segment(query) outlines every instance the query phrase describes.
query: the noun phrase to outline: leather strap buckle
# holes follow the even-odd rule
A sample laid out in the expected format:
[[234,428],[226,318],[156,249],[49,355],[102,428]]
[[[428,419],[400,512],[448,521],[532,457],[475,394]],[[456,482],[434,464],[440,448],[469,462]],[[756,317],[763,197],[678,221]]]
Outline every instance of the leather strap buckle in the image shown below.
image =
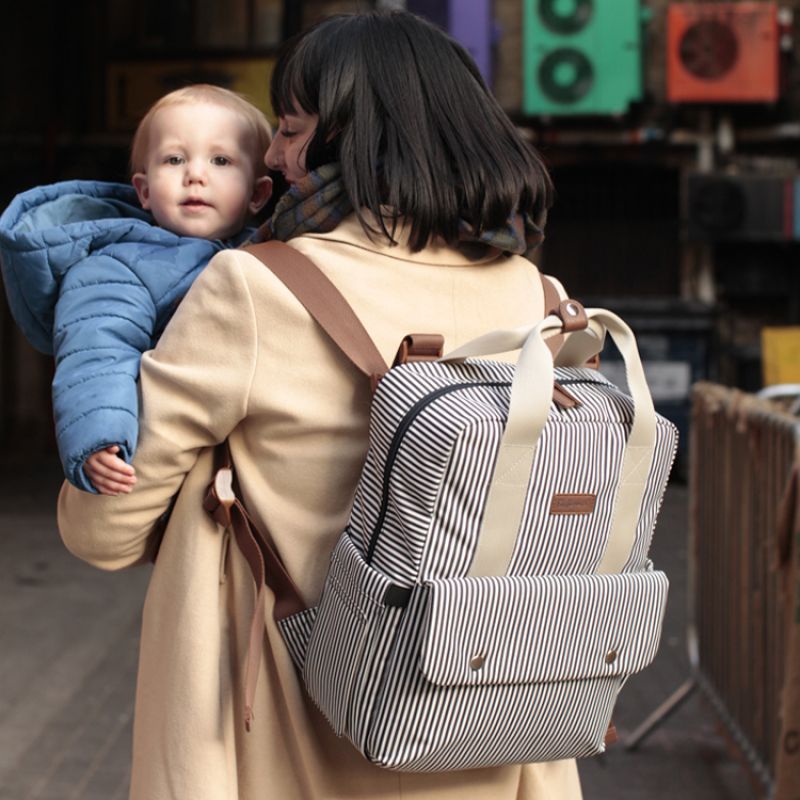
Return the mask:
[[565,333],[586,329],[588,325],[588,319],[583,305],[579,302],[573,299],[568,298],[560,302],[559,307],[552,312],[561,319]]
[[233,473],[231,467],[224,467],[217,470],[213,480],[208,487],[203,502],[203,508],[219,524],[226,528],[230,527],[232,523],[231,516],[231,509],[236,501],[236,497],[233,490]]

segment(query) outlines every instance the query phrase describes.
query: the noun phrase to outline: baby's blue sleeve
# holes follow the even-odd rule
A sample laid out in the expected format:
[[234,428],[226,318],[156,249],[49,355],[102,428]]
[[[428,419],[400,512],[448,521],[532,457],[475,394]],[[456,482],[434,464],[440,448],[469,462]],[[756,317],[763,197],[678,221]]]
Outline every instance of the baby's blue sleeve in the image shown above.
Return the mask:
[[54,308],[58,294],[58,278],[54,274],[52,264],[48,259],[45,250],[33,251],[25,251],[24,258],[20,256],[3,241],[0,245],[0,270],[2,274],[2,283],[9,309],[20,330],[32,346],[39,351],[48,355],[52,355],[52,328]]
[[83,469],[83,463],[90,454],[114,444],[120,447],[119,456],[129,463],[135,451],[138,437],[138,376],[142,353],[153,346],[153,332],[156,326],[156,308],[150,292],[124,263],[106,254],[96,254],[70,269],[62,282],[55,310],[53,341],[56,366],[53,388],[53,405],[58,449],[66,478],[79,489],[97,493]]

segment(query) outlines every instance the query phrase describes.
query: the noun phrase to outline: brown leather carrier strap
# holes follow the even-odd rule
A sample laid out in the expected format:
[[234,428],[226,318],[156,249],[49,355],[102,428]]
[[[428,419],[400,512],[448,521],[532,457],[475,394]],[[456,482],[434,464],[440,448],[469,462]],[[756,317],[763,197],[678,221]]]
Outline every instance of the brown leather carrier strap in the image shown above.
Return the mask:
[[388,370],[388,366],[352,308],[341,293],[325,274],[309,259],[297,250],[282,242],[270,241],[247,247],[247,251],[260,260],[282,281],[354,365],[372,381],[373,389]]
[[[373,390],[388,368],[373,341],[352,308],[329,278],[305,255],[283,242],[270,241],[250,246],[244,249],[260,260],[282,281],[357,369],[369,377]],[[441,356],[439,346],[440,336],[428,334],[409,334],[401,344],[394,364]],[[554,283],[547,276],[541,275],[544,297],[544,317],[552,312],[558,314],[562,299]],[[564,342],[563,334],[548,339],[548,347],[555,354]]]
[[546,275],[541,275],[541,279],[544,291],[544,315],[546,316],[552,312],[553,314],[559,307],[562,299],[553,282]]
[[[247,561],[256,568],[251,571],[264,575],[267,583],[274,590],[276,598],[274,614],[276,619],[282,619],[305,609],[306,605],[299,590],[280,559],[269,535],[261,532],[239,499],[240,491],[234,469],[228,440],[217,446],[215,454],[217,460],[215,476],[207,491],[203,504],[204,509],[218,522],[225,527],[237,527],[237,519],[241,516],[241,523],[238,527],[245,535],[236,537],[238,543],[241,538],[242,550],[247,552]],[[252,548],[252,543],[257,545],[257,551]]]
[[245,727],[249,731],[254,717],[253,706],[262,649],[265,624],[264,607],[264,591],[267,585],[273,590],[275,601],[273,616],[277,620],[305,610],[306,605],[296,585],[287,571],[273,545],[269,535],[261,532],[237,495],[241,493],[236,480],[228,440],[218,445],[215,451],[215,475],[206,492],[202,506],[219,525],[231,531],[238,547],[248,564],[256,586],[256,594],[249,634],[244,683],[245,703],[244,713]]

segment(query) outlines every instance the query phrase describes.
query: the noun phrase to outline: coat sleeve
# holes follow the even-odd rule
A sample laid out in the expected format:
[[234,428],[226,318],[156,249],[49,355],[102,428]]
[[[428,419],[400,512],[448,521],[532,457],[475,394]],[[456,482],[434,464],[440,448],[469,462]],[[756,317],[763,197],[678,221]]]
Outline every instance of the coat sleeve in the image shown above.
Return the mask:
[[141,366],[141,407],[139,447],[133,461],[138,481],[132,493],[113,497],[88,494],[64,483],[59,499],[58,518],[61,535],[70,552],[101,568],[118,569],[147,560],[153,553],[158,523],[203,449],[223,441],[245,415],[257,357],[256,315],[240,261],[253,257],[228,250],[214,257],[185,297],[154,350],[144,354]]
[[153,346],[153,332],[156,326],[156,307],[151,294],[134,272],[123,262],[107,254],[90,255],[70,270],[63,280],[55,310],[53,342],[56,365],[53,387],[53,407],[58,448],[66,477],[74,485],[86,491],[96,492],[83,470],[84,461],[90,454],[113,444],[119,445],[122,459],[130,462],[137,445],[138,431],[138,396],[137,383],[141,354]]

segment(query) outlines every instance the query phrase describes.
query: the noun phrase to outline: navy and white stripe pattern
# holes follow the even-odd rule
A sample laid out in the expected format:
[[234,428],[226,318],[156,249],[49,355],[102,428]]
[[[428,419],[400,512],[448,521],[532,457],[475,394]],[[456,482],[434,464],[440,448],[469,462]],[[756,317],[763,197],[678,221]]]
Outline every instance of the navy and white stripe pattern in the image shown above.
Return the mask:
[[[309,692],[338,734],[347,736],[373,763],[399,770],[436,771],[593,755],[602,751],[604,736],[618,691],[627,677],[649,664],[658,648],[668,582],[646,559],[652,533],[677,443],[674,425],[658,418],[655,453],[630,556],[621,574],[595,575],[607,543],[627,435],[633,420],[632,401],[593,369],[556,369],[556,380],[581,402],[575,409],[552,408],[534,459],[523,518],[507,576],[466,578],[476,547],[481,517],[506,419],[514,366],[483,360],[454,363],[418,363],[395,368],[383,379],[373,402],[370,448],[347,528],[336,547],[318,608],[283,621],[280,626]],[[558,514],[550,511],[553,495],[588,494],[597,496],[592,513]]]
[[[652,571],[632,574],[605,575],[545,575],[451,579],[431,582],[420,668],[430,682],[441,685],[476,685],[568,680],[590,677],[618,676],[638,672],[654,658],[668,589],[664,573]],[[479,669],[472,668],[469,660],[477,655],[484,661]],[[567,659],[561,649],[562,642],[574,643]],[[463,620],[472,620],[471,625],[458,624]]]
[[302,672],[309,640],[313,629],[317,614],[317,607],[315,606],[281,620],[277,623],[291,657],[298,669]]

